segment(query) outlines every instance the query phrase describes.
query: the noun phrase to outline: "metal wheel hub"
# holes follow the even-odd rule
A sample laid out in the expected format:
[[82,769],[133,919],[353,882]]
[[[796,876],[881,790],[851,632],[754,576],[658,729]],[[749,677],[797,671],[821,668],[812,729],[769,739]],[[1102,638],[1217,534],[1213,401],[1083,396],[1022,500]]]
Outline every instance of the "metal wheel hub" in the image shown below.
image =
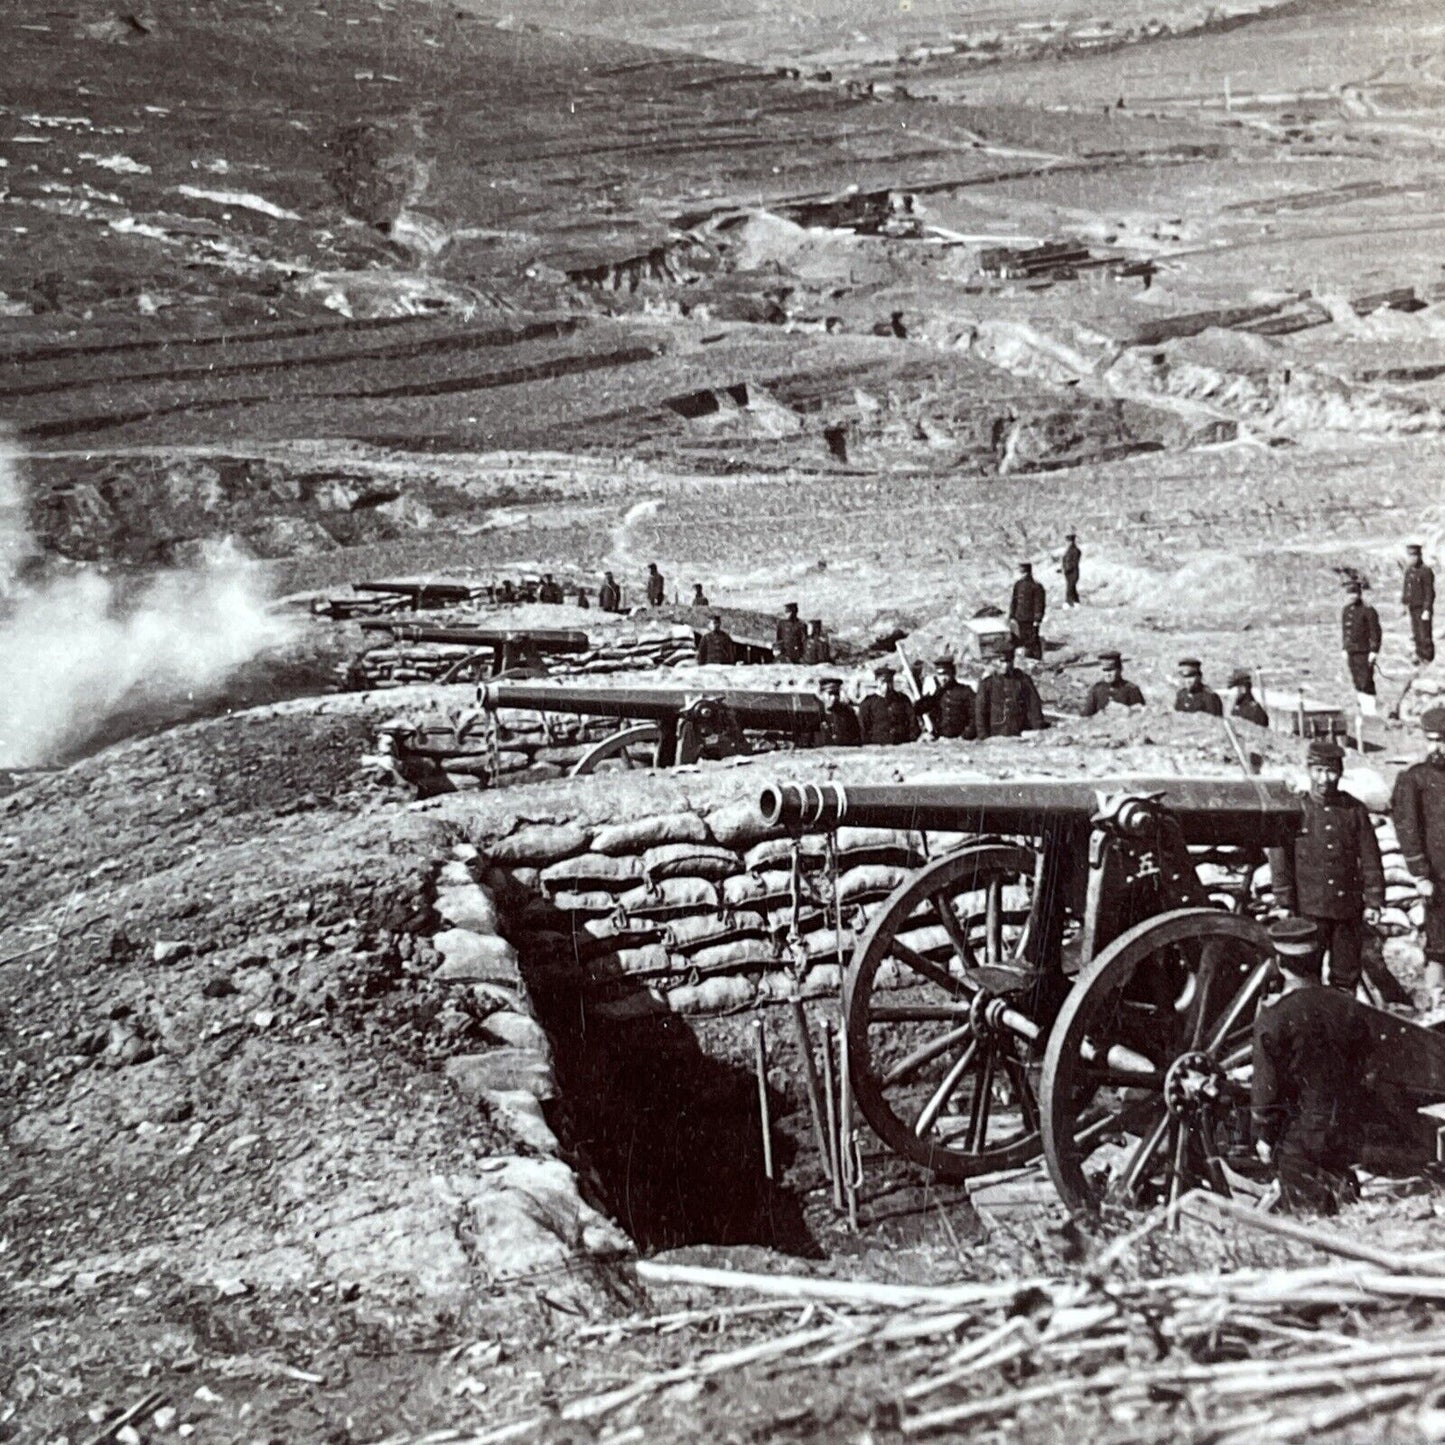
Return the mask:
[[1227,1083],[1223,1071],[1210,1055],[1201,1051],[1191,1051],[1177,1057],[1167,1071],[1163,1086],[1163,1097],[1166,1108],[1176,1117],[1199,1112],[1224,1098],[1227,1092]]

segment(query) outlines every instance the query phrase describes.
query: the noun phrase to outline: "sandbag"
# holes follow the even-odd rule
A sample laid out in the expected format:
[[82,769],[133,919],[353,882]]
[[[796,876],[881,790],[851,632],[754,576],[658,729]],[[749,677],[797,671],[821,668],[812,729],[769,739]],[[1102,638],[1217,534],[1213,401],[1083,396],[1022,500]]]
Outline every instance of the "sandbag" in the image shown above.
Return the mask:
[[617,857],[598,852],[584,852],[551,864],[541,870],[540,881],[547,890],[600,888],[618,893],[642,884],[643,876],[641,860],[634,856]]
[[706,815],[705,820],[712,837],[722,846],[737,849],[745,849],[762,840],[785,837],[787,831],[780,826],[769,827],[765,824],[754,800],[741,800],[714,810]]
[[663,976],[678,970],[679,966],[662,943],[652,943],[624,948],[614,948],[590,961],[588,971],[594,977],[620,976],[629,978]]
[[673,1012],[684,1015],[693,1015],[725,1012],[744,1007],[754,1000],[756,989],[751,979],[741,976],[718,976],[703,980],[696,984],[684,984],[666,993],[666,1002]]
[[[724,902],[734,906],[747,905],[757,908],[776,908],[792,902],[792,874],[784,869],[755,874],[737,874],[724,880],[722,890]],[[818,902],[805,887],[799,895],[805,901]]]
[[653,848],[686,843],[703,844],[708,843],[708,832],[700,816],[690,811],[642,818],[610,825],[599,830],[591,841],[594,852],[605,854],[641,853]]
[[838,881],[838,897],[843,903],[885,898],[910,878],[910,872],[905,868],[885,865],[870,864],[852,868],[841,875]]
[[591,917],[616,916],[626,897],[621,900],[613,893],[604,889],[592,890],[569,890],[563,889],[551,894],[550,905],[559,912],[576,913]]
[[660,882],[649,883],[645,890],[627,895],[626,910],[630,917],[642,919],[663,919],[707,908],[717,909],[721,902],[718,885],[703,878],[686,877],[666,879]]
[[800,934],[807,934],[831,925],[833,917],[832,909],[804,904],[798,911],[796,918],[790,906],[771,909],[764,917],[769,932],[784,936],[795,927]]
[[615,910],[610,915],[578,919],[581,929],[590,937],[596,940],[622,939],[629,943],[661,940],[666,925],[661,921],[638,919]]
[[696,877],[714,880],[727,878],[741,869],[741,859],[730,849],[714,845],[700,845],[688,843],[678,843],[649,848],[642,856],[643,868],[649,880],[655,882],[678,877]]
[[835,964],[819,964],[809,968],[801,978],[784,971],[764,973],[757,981],[757,999],[774,1001],[795,998],[811,998],[836,994],[841,988],[842,970]]
[[588,831],[575,823],[561,824],[533,823],[522,826],[507,837],[492,844],[489,850],[490,857],[498,862],[542,867],[587,850],[590,835]]
[[823,836],[809,835],[796,839],[785,837],[762,841],[749,848],[743,858],[744,868],[751,873],[780,869],[791,869],[795,850],[802,866],[807,869],[815,869],[823,866],[826,861],[826,844]]
[[769,940],[762,938],[746,938],[731,942],[717,943],[700,948],[688,955],[685,966],[702,974],[754,971],[775,966],[778,960],[777,952]]
[[749,938],[767,938],[768,932],[761,915],[749,911],[735,912],[730,910],[723,913],[711,912],[673,919],[667,926],[664,937],[670,949],[680,953],[689,952],[702,947]]

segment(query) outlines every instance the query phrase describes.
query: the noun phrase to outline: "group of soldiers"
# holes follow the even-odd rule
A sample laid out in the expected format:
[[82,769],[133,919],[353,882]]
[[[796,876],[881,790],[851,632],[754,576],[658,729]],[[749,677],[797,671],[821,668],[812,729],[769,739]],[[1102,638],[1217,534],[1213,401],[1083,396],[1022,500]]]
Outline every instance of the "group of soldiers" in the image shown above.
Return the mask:
[[[1301,827],[1289,846],[1269,851],[1274,903],[1281,916],[1270,929],[1284,986],[1277,1001],[1260,1008],[1253,1033],[1252,1128],[1261,1159],[1275,1167],[1286,1207],[1332,1212],[1351,1193],[1353,1152],[1351,1121],[1369,1035],[1367,1018],[1353,1007],[1367,929],[1377,922],[1385,901],[1385,879],[1379,847],[1365,804],[1341,787],[1344,751],[1332,741],[1315,740],[1307,748],[1309,791],[1303,800]],[[1445,707],[1424,713],[1425,758],[1397,776],[1390,809],[1406,864],[1424,904],[1425,982],[1437,1007],[1445,990]]]
[[[1342,647],[1351,681],[1362,712],[1373,717],[1377,709],[1375,676],[1377,659],[1382,645],[1382,630],[1377,610],[1363,599],[1368,584],[1364,578],[1352,573],[1344,583],[1349,599],[1341,610]],[[1435,591],[1434,571],[1424,562],[1422,545],[1410,544],[1407,548],[1407,563],[1403,578],[1401,605],[1410,622],[1414,659],[1417,665],[1427,665],[1434,660],[1433,618]]]

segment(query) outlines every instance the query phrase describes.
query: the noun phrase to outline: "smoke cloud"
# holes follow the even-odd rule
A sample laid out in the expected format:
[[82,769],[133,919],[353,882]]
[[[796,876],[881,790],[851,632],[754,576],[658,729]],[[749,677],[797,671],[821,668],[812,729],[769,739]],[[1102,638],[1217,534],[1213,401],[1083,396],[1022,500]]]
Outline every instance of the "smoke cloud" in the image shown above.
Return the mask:
[[38,552],[27,522],[26,489],[20,453],[0,436],[0,766],[37,766],[69,757],[102,732],[114,715],[198,700],[215,693],[245,663],[288,639],[290,624],[268,611],[254,569],[222,544],[200,568],[158,574],[138,592],[125,594],[110,580],[89,570],[37,580],[30,564]]

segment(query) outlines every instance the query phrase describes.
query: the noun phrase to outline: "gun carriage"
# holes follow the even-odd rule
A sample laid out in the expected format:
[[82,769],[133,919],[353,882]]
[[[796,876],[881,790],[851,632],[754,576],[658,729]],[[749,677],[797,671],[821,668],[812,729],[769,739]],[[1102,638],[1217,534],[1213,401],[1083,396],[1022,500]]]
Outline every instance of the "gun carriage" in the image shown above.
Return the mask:
[[684,687],[609,688],[576,686],[566,683],[502,682],[486,684],[478,688],[478,702],[485,710],[518,709],[616,719],[624,725],[590,749],[572,766],[572,776],[588,775],[605,763],[663,768],[709,758],[753,752],[758,737],[802,748],[813,745],[823,706],[813,694],[730,689],[717,691]]
[[[972,840],[928,863],[877,907],[844,976],[843,999],[852,1087],[862,1113],[889,1149],[949,1179],[966,1179],[1028,1163],[1043,1152],[1054,1186],[1071,1209],[1154,1205],[1200,1184],[1228,1195],[1230,1177],[1255,1172],[1247,1125],[1253,1019],[1276,965],[1248,883],[1267,848],[1288,843],[1300,825],[1300,801],[1284,784],[1273,781],[1126,778],[1085,781],[976,782],[927,786],[772,785],[761,794],[763,819],[796,831],[829,831],[846,824],[970,833]],[[1360,1068],[1371,1084],[1373,1134],[1384,1156],[1433,1159],[1436,1129],[1418,1107],[1445,1098],[1445,1038],[1383,1012],[1370,1009],[1374,1045]]]

